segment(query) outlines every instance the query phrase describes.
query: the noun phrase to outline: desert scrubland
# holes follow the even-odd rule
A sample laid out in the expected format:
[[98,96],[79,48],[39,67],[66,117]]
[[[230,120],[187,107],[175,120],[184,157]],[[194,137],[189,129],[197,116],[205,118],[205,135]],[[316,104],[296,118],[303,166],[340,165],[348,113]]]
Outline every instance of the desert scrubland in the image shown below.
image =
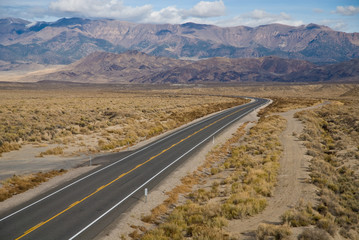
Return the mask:
[[[167,198],[147,215],[141,215],[142,224],[130,226],[134,229],[129,235],[119,234],[119,238],[128,239],[304,239],[358,239],[359,235],[358,225],[359,189],[359,128],[359,100],[358,87],[354,85],[300,85],[295,86],[264,86],[236,88],[222,88],[223,92],[228,95],[249,92],[255,96],[270,97],[274,100],[272,104],[261,111],[258,123],[247,131],[245,125],[238,129],[224,144],[218,145],[207,154],[205,162],[195,171],[182,178],[180,184],[170,191],[166,192]],[[288,126],[288,122],[280,114],[294,109],[308,109],[303,111],[298,110],[294,116],[303,128],[303,132],[289,132],[297,143],[305,149],[303,156],[298,156],[299,159],[308,159],[308,167],[304,168],[302,163],[298,165],[289,165],[289,167],[298,167],[294,171],[302,171],[309,176],[302,180],[296,176],[278,176],[283,170],[280,163],[284,161],[283,150],[287,144],[282,140],[284,131]],[[275,196],[284,185],[288,185],[286,181],[298,182],[293,186],[302,185],[315,190],[310,194],[299,189],[295,193],[295,202],[286,202],[287,196]],[[265,212],[276,211],[277,206],[273,206],[273,198],[281,201],[279,220],[270,225],[272,218]],[[251,219],[258,215],[259,219],[256,229],[245,229]],[[215,93],[215,89],[196,89],[196,92]],[[193,89],[177,89],[176,92],[193,92]],[[241,228],[243,232],[236,230]]]
[[359,239],[359,175],[359,109],[358,92],[355,92],[356,98],[343,100],[328,104],[319,109],[297,113],[296,117],[304,123],[305,127],[304,131],[299,137],[307,149],[307,154],[313,157],[311,161],[310,170],[310,180],[318,189],[318,203],[314,206],[308,205],[302,205],[294,210],[290,210],[283,216],[283,220],[293,226],[306,226],[315,225],[314,229],[305,229],[302,235],[304,240],[306,236],[320,236],[320,239],[327,239],[330,235],[335,237],[339,234],[342,237],[349,239]]
[[[25,144],[46,145],[50,148],[38,156],[46,158],[47,154],[74,155],[73,146],[78,146],[77,151],[90,152],[117,151],[210,113],[246,102],[233,96],[254,96],[271,98],[274,103],[260,111],[258,123],[244,124],[225,142],[216,146],[207,154],[206,159],[197,170],[188,169],[188,175],[181,179],[181,183],[166,193],[167,197],[147,214],[140,217],[141,224],[130,226],[133,230],[127,234],[118,229],[117,239],[293,239],[358,239],[359,235],[359,91],[358,85],[348,84],[317,84],[312,85],[290,85],[216,86],[168,87],[164,89],[137,90],[89,88],[85,91],[79,89],[33,90],[11,89],[1,90],[1,139],[2,152],[15,151]],[[312,186],[315,190],[315,197],[298,199],[293,206],[283,205],[280,221],[270,224],[265,214],[256,228],[243,237],[236,229],[239,223],[245,226],[245,222],[273,207],[270,199],[286,197],[275,195],[283,183],[280,176],[286,143],[282,141],[284,131],[288,126],[288,120],[279,114],[295,109],[304,109],[313,106],[314,108],[299,111],[294,115],[304,131],[289,133],[306,152],[298,158],[308,158],[308,168],[296,170],[308,172],[307,179],[291,179]]]
[[[78,155],[101,153],[113,151],[120,151],[152,137],[214,112],[245,103],[250,100],[230,97],[203,95],[176,94],[168,93],[164,90],[153,92],[149,90],[139,90],[135,91],[118,87],[105,86],[101,87],[73,87],[67,85],[37,88],[20,85],[6,85],[0,92],[0,153],[11,152],[21,158],[43,158],[44,164],[48,161],[47,157],[56,156],[65,160]],[[48,179],[34,175],[21,176],[17,175],[4,181],[2,191],[2,200],[33,187]],[[32,157],[29,149],[41,149]],[[57,173],[61,174],[65,171],[60,169]],[[47,176],[55,176],[54,171]]]
[[134,144],[140,141],[181,125],[208,114],[244,103],[246,100],[236,98],[204,95],[200,96],[173,94],[166,94],[166,91],[158,91],[154,93],[150,91],[116,91],[91,88],[79,89],[74,90],[65,88],[61,90],[0,90],[1,101],[0,108],[1,118],[0,137],[0,153],[17,150],[24,144],[57,144],[61,145],[40,154],[39,157],[46,155],[66,153],[67,145],[77,145],[80,151],[98,152],[104,150],[111,150]]

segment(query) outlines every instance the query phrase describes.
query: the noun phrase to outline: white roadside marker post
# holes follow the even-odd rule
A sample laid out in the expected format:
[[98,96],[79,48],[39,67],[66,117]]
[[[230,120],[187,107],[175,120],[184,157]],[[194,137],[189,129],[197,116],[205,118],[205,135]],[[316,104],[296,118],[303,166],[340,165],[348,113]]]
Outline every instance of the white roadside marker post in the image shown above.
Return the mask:
[[92,156],[90,156],[90,158],[89,165],[92,166]]
[[145,203],[147,203],[147,200],[148,190],[149,189],[145,188]]

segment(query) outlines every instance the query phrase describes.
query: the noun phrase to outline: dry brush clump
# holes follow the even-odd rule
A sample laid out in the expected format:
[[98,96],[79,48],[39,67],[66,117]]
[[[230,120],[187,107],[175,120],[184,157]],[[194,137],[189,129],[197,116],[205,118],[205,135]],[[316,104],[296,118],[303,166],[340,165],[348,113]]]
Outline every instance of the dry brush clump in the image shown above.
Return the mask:
[[257,229],[255,233],[256,235],[256,239],[259,240],[263,240],[276,239],[274,240],[288,239],[291,235],[291,230],[289,226],[287,225],[278,225],[264,224],[260,224]]
[[318,99],[309,98],[289,97],[271,97],[272,102],[269,106],[265,108],[260,111],[260,115],[265,114],[273,113],[284,112],[294,109],[304,108],[309,107],[322,102],[322,100]]
[[44,152],[42,152],[37,156],[40,157],[44,157],[46,155],[60,155],[64,153],[63,149],[64,151],[63,147],[54,147],[56,148],[49,149]]
[[[201,88],[183,88],[170,91],[178,93],[201,94],[211,94],[215,95],[219,93],[219,91],[222,95],[233,96],[247,96],[275,98],[279,96],[286,98],[299,98],[306,99],[327,98],[331,99],[336,98],[346,93],[354,88],[358,84],[327,84],[323,83],[305,84],[304,85],[300,83],[298,84],[293,83],[289,84],[270,84],[260,83],[262,84],[246,85],[232,85],[228,84],[214,87],[209,86]],[[355,94],[355,91],[348,93],[352,95]]]
[[[261,118],[257,125],[251,128],[249,132],[244,138],[242,144],[243,129],[241,129],[228,141],[208,154],[205,163],[196,172],[201,171],[200,186],[185,196],[187,200],[184,204],[171,208],[167,206],[160,215],[153,217],[147,216],[144,220],[150,220],[155,224],[155,228],[144,233],[141,239],[183,239],[187,238],[198,239],[231,239],[230,233],[225,230],[228,221],[254,215],[264,210],[267,204],[266,197],[270,196],[276,183],[279,166],[278,160],[282,151],[279,136],[286,126],[286,120],[279,116],[267,116]],[[276,234],[288,234],[282,229],[277,229]],[[211,183],[209,187],[200,187],[206,182]]]
[[[349,100],[342,103],[338,102],[334,102],[319,109],[297,113],[297,117],[305,124],[305,129],[303,133],[300,137],[303,141],[308,150],[308,154],[312,156],[310,171],[311,182],[319,188],[319,203],[312,210],[299,212],[294,210],[286,215],[295,215],[291,218],[285,217],[292,226],[298,225],[298,218],[300,220],[299,225],[313,225],[333,236],[338,232],[343,237],[350,239],[359,239],[359,191],[359,154],[358,150],[359,142],[359,100]],[[303,233],[303,239],[309,233]],[[303,222],[300,219],[309,219]]]
[[330,239],[330,237],[328,233],[324,230],[316,228],[307,228],[298,236],[298,240],[326,240]]
[[0,202],[5,200],[13,196],[14,195],[24,192],[35,187],[44,182],[48,181],[49,179],[54,177],[60,175],[64,174],[67,171],[62,169],[60,170],[54,170],[47,172],[39,172],[39,173],[22,176],[18,176],[16,175],[1,182],[0,193]]
[[[181,184],[177,186],[170,191],[165,193],[169,196],[163,203],[151,210],[151,214],[146,216],[142,216],[142,221],[149,223],[160,223],[158,220],[161,216],[168,212],[171,206],[177,203],[179,195],[183,195],[189,193],[191,197],[192,193],[191,193],[193,186],[205,182],[209,172],[213,169],[212,165],[218,161],[218,158],[222,158],[226,156],[227,150],[231,144],[235,143],[244,133],[244,129],[246,124],[239,128],[234,136],[219,148],[215,148],[208,154],[204,163],[195,171],[185,176],[181,180]],[[219,184],[215,182],[214,186],[218,186]]]
[[[43,143],[65,145],[71,143],[85,150],[97,151],[111,150],[134,144],[142,140],[159,134],[211,113],[245,103],[244,99],[215,96],[199,96],[167,94],[165,89],[157,92],[147,91],[129,91],[84,87],[84,89],[75,89],[67,88],[63,89],[31,90],[0,90],[0,153],[7,152],[19,149],[23,144],[32,143]],[[86,145],[86,141],[79,141],[84,136],[89,136],[94,138],[98,144],[94,146]]]

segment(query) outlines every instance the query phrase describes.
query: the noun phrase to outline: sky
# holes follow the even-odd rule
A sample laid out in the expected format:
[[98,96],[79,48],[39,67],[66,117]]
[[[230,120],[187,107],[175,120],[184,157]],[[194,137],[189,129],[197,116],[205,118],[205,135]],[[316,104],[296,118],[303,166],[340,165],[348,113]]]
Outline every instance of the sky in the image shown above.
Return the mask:
[[0,18],[11,17],[22,18],[32,22],[39,21],[55,21],[60,18],[67,17],[78,17],[94,19],[104,18],[121,20],[138,23],[175,24],[181,24],[187,22],[192,22],[206,24],[211,24],[223,27],[239,26],[241,25],[253,27],[266,24],[277,23],[295,26],[305,25],[310,23],[314,23],[328,26],[335,30],[347,32],[359,32],[359,0],[299,0],[295,1],[281,0],[208,0],[203,1],[191,0],[181,0],[177,1],[161,0],[0,0]]

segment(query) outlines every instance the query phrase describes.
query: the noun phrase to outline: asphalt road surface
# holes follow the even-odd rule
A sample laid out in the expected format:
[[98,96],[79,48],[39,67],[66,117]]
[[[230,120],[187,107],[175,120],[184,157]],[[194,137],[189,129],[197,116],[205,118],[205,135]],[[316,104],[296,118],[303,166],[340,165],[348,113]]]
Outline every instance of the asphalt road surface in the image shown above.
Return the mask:
[[149,191],[153,188],[206,142],[211,141],[214,136],[228,126],[267,102],[265,99],[252,98],[255,100],[250,103],[229,109],[190,125],[141,148],[132,152],[113,154],[106,156],[108,163],[102,167],[58,187],[28,202],[8,211],[0,216],[0,239],[33,239],[37,240],[48,239],[54,240],[59,239],[92,239],[143,196],[146,187]]

